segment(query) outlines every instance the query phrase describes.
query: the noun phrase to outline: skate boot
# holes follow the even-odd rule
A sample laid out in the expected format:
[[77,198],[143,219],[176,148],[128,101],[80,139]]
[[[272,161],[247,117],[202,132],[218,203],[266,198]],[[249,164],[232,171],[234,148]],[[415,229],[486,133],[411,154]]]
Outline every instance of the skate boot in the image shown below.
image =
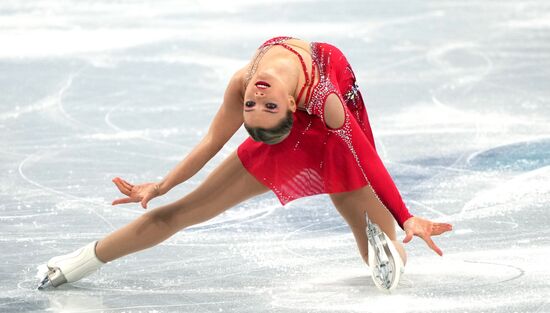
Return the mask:
[[376,286],[382,291],[389,292],[396,288],[399,282],[401,274],[404,272],[404,267],[403,262],[397,250],[392,242],[385,233],[381,230],[377,224],[373,223],[367,218],[368,253],[369,266],[371,267],[372,273],[372,278]]
[[51,259],[47,262],[47,272],[41,281],[38,289],[43,289],[50,285],[56,287],[66,283],[71,283],[91,274],[105,263],[98,259],[95,253],[95,247],[98,241],[94,241],[79,249],[69,254],[55,257]]

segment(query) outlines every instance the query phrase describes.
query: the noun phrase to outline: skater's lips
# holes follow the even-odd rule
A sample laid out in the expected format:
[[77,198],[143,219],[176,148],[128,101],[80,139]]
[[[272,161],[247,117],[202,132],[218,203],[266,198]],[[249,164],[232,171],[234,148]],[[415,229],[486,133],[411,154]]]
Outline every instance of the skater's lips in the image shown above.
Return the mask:
[[264,81],[257,81],[255,84],[255,86],[259,89],[266,89],[270,87],[271,87],[270,84]]

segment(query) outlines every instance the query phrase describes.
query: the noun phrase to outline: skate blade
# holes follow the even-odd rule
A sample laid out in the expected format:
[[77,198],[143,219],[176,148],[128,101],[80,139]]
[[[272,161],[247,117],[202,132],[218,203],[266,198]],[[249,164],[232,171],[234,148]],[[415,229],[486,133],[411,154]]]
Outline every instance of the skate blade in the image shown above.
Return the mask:
[[36,273],[35,278],[39,279],[39,284],[38,289],[41,290],[47,287],[49,283],[49,275],[51,271],[51,270],[46,264],[42,264],[36,267],[37,272]]
[[41,281],[38,287],[38,290],[42,290],[47,288],[47,287],[51,286],[51,282],[48,275],[46,275]]
[[372,272],[372,278],[377,288],[384,293],[391,293],[397,286],[399,282],[402,266],[397,262],[401,261],[394,258],[399,257],[389,238],[379,228],[379,226],[369,221],[370,232],[369,233],[369,264],[373,265]]

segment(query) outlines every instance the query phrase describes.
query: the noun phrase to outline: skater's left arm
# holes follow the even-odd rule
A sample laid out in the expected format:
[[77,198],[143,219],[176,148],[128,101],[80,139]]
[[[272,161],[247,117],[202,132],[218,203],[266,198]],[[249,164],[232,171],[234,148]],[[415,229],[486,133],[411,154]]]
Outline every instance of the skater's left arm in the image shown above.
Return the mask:
[[403,225],[406,235],[406,236],[402,242],[407,243],[411,241],[414,235],[415,235],[423,239],[428,245],[431,249],[435,251],[438,255],[442,256],[443,254],[442,250],[435,244],[431,238],[431,236],[439,235],[445,232],[452,230],[452,225],[447,223],[439,223],[430,221],[417,216],[413,216],[406,220]]

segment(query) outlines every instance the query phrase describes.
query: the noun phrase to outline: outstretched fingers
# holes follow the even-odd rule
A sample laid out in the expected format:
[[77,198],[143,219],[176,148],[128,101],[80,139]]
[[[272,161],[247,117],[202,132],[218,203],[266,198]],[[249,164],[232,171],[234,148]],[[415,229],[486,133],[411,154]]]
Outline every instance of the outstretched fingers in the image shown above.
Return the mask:
[[435,235],[439,235],[445,232],[452,230],[452,225],[447,223],[433,223],[432,221],[431,225],[430,230],[420,234],[419,235],[427,244],[431,249],[439,255],[442,256],[443,254],[442,250],[435,244],[431,237]]
[[117,199],[112,202],[112,205],[124,204],[125,203],[136,202],[131,198],[119,198],[121,199]]
[[131,189],[135,186],[126,181],[122,179],[120,179],[120,182],[129,190],[133,190]]
[[436,245],[429,235],[420,235],[421,238],[427,243],[429,247],[439,255],[442,256],[443,254],[442,250]]
[[131,188],[127,188],[129,187],[123,183],[121,179],[117,177],[118,178],[116,178],[112,180],[113,182],[119,190],[122,193],[128,196],[130,196],[131,192]]
[[447,223],[434,223],[432,227],[431,235],[439,235],[448,231],[451,231],[452,229],[452,225]]
[[412,240],[414,235],[415,235],[423,239],[430,248],[439,255],[442,256],[443,254],[442,250],[435,244],[431,237],[452,230],[452,225],[447,223],[437,223],[418,217],[412,217],[404,223],[404,229],[406,233],[406,236],[402,242],[407,243]]
[[112,181],[116,186],[119,190],[122,193],[129,197],[117,199],[112,202],[112,205],[122,204],[127,203],[140,201],[134,197],[132,197],[132,190],[134,186],[118,177],[115,177]]

